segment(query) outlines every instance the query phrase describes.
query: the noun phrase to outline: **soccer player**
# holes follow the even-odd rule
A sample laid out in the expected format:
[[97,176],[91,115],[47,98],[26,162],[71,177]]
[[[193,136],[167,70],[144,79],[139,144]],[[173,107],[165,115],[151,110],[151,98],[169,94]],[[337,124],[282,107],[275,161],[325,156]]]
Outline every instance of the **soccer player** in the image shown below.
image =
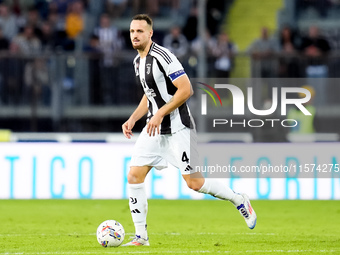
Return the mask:
[[231,189],[215,179],[204,179],[200,174],[194,178],[190,175],[192,168],[190,164],[194,156],[195,150],[190,150],[190,143],[194,142],[195,133],[193,121],[186,102],[193,93],[190,81],[178,59],[167,49],[152,41],[153,29],[152,19],[146,14],[139,14],[133,17],[130,26],[130,37],[133,47],[138,53],[133,62],[136,76],[145,93],[136,109],[129,118],[122,126],[123,133],[129,140],[132,135],[132,130],[137,120],[147,114],[147,123],[137,140],[132,155],[128,177],[128,189],[130,210],[135,227],[135,238],[124,246],[134,246],[149,245],[146,220],[148,207],[144,181],[149,171],[154,167],[158,169],[166,168],[169,163],[180,169],[181,173],[189,188],[202,193],[209,194],[215,197],[232,202],[240,212],[250,229],[254,229],[256,222],[256,215],[251,206],[248,195],[235,193]]

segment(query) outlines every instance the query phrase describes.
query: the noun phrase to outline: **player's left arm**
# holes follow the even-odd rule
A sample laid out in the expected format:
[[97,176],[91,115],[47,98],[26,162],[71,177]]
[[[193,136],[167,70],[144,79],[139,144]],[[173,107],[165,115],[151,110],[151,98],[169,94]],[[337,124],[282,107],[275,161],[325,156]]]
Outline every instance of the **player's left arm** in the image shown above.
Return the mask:
[[193,94],[193,90],[189,79],[187,75],[185,74],[184,74],[179,77],[173,81],[173,85],[177,88],[177,90],[173,96],[166,104],[162,106],[150,120],[148,123],[147,128],[147,132],[150,136],[154,136],[157,130],[158,135],[160,132],[160,124],[162,123],[164,116],[166,116],[179,107],[190,98]]

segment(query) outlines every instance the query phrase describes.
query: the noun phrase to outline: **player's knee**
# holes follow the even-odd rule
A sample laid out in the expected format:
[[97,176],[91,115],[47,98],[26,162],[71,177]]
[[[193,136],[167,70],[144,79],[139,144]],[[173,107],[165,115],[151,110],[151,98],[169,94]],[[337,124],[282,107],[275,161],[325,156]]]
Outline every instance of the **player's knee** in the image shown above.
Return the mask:
[[191,189],[197,191],[199,191],[201,189],[202,185],[200,181],[194,179],[191,179],[187,180],[187,186]]
[[135,172],[131,171],[129,171],[127,178],[129,184],[133,184],[142,183],[143,181],[140,175]]

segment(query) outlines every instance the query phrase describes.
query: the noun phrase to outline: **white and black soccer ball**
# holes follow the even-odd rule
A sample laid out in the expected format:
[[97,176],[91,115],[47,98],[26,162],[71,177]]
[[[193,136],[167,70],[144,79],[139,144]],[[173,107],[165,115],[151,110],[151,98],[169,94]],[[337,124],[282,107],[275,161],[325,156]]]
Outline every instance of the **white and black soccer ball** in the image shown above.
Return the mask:
[[122,244],[123,241],[125,236],[125,232],[123,226],[118,222],[114,220],[107,220],[103,222],[102,222],[97,229],[97,239],[99,243],[100,244],[104,247],[117,247]]

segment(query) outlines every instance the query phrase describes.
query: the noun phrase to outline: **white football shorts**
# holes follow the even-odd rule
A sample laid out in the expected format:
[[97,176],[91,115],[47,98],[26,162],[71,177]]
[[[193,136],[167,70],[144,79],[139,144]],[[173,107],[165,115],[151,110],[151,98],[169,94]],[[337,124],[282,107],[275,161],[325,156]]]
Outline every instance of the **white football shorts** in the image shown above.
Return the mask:
[[146,131],[146,127],[144,127],[135,144],[131,159],[130,166],[152,166],[159,170],[163,169],[168,167],[168,163],[176,167],[180,170],[182,175],[185,175],[193,173],[193,166],[190,162],[197,162],[198,157],[197,148],[197,141],[196,132],[194,129],[184,128],[172,134],[149,136]]

